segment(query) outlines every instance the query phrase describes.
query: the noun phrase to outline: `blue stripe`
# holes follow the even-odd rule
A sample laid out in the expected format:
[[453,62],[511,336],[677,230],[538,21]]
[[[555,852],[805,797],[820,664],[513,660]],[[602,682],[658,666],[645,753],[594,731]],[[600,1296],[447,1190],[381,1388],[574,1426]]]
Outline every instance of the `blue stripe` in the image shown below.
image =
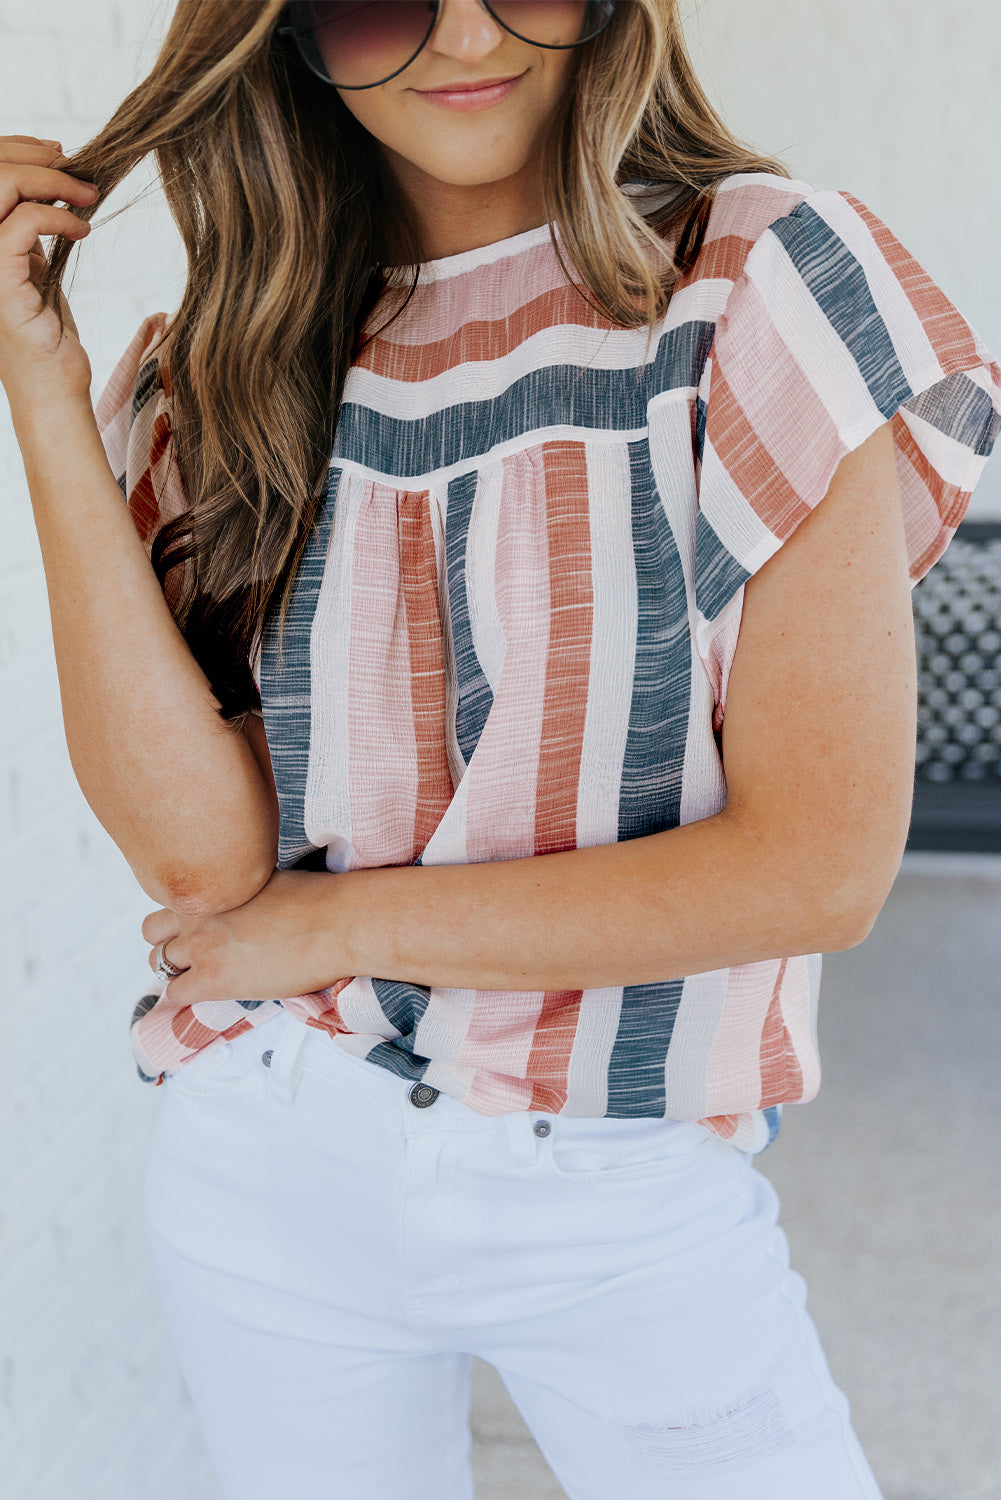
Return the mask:
[[373,978],[372,985],[381,1009],[389,1022],[401,1035],[396,1044],[412,1052],[412,1039],[426,1011],[430,996],[430,988],[406,982]]
[[696,570],[695,589],[697,606],[706,619],[714,621],[751,574],[732,556],[700,510],[696,522]]
[[466,585],[466,555],[469,526],[478,482],[478,472],[472,470],[451,481],[448,488],[445,536],[445,548],[449,610],[454,647],[457,692],[456,735],[460,751],[467,765],[475,749],[493,702],[493,694],[480,665],[473,641]]
[[700,464],[704,454],[707,413],[707,404],[701,396],[697,396],[695,406],[696,419],[695,426],[695,451]]
[[480,462],[495,447],[554,425],[580,428],[589,437],[601,432],[646,429],[648,401],[653,394],[697,385],[711,344],[714,325],[691,321],[662,334],[652,363],[622,370],[560,364],[529,372],[498,396],[457,404],[411,420],[398,419],[350,401],[341,405],[336,432],[333,462],[354,462],[378,473],[408,482],[439,469],[463,463]]
[[802,279],[856,363],[873,400],[887,421],[913,392],[898,360],[890,334],[873,300],[863,267],[837,234],[815,210],[804,202],[798,205],[789,215],[774,222],[768,231],[780,240]]
[[334,500],[342,469],[329,468],[317,522],[311,534],[297,576],[286,620],[282,659],[279,663],[277,621],[274,611],[263,633],[260,668],[261,705],[274,772],[280,812],[278,868],[289,868],[318,848],[307,839],[304,828],[304,804],[310,745],[311,713],[310,637],[327,554],[334,511]]
[[986,457],[991,453],[1001,427],[1001,414],[996,412],[989,394],[965,375],[958,372],[943,379],[905,403],[907,410],[981,457]]
[[134,421],[156,389],[163,388],[159,360],[153,355],[139,369],[133,391],[131,410],[131,423]]
[[766,1147],[771,1145],[778,1136],[781,1126],[782,1105],[780,1104],[766,1108],[762,1111],[768,1128],[768,1135]]
[[666,1111],[665,1064],[683,988],[683,978],[669,981],[625,987],[615,1040],[610,1058],[606,1115],[610,1117],[664,1116]]
[[682,567],[671,529],[654,481],[647,443],[629,444],[633,542],[637,590],[637,629],[632,696],[619,796],[618,837],[620,841],[677,826],[680,819],[680,802],[690,698],[691,652],[687,598]]
[[429,1059],[417,1056],[405,1050],[405,1043],[401,1041],[388,1041],[377,1043],[365,1056],[365,1060],[390,1071],[396,1075],[409,1081],[418,1081],[422,1079],[430,1063]]
[[[637,584],[638,621],[632,698],[620,789],[618,837],[620,841],[678,826],[690,697],[691,650],[684,576],[671,529],[655,486],[646,443],[629,445],[632,501],[632,528]],[[665,1109],[665,1062],[684,981],[678,980],[624,987],[616,1036],[609,1063],[607,1115],[612,1116],[664,1115]]]

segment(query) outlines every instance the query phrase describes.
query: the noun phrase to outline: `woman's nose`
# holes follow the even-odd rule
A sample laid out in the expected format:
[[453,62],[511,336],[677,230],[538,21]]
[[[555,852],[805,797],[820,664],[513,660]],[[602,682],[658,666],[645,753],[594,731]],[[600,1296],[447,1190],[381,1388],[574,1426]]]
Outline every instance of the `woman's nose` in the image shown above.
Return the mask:
[[480,0],[440,0],[437,22],[428,43],[429,50],[473,63],[486,56],[496,48],[506,33],[494,19]]

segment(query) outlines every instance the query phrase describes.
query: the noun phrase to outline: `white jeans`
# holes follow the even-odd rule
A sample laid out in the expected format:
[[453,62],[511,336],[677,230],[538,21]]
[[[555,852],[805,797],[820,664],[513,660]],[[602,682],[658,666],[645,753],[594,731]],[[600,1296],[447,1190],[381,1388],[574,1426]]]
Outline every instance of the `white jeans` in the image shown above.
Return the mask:
[[175,1345],[226,1500],[471,1500],[469,1393],[473,1355],[495,1366],[569,1500],[881,1500],[805,1307],[806,1284],[790,1267],[775,1191],[746,1155],[699,1126],[644,1119],[580,1119],[525,1113],[483,1117],[443,1093],[425,1108],[411,1102],[411,1082],[344,1052],[323,1033],[282,1015],[192,1061],[162,1088],[146,1182],[147,1225],[157,1281]]

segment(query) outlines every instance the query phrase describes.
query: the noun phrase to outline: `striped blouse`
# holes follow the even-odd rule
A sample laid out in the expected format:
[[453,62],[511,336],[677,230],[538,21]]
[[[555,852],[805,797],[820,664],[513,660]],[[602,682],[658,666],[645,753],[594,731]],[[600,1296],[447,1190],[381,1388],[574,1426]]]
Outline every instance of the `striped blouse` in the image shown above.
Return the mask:
[[[418,289],[398,320],[365,344],[348,373],[320,518],[297,579],[282,662],[269,628],[254,666],[280,803],[280,868],[314,855],[330,870],[509,859],[636,838],[716,814],[727,798],[718,744],[745,585],[825,494],[839,460],[891,420],[913,582],[941,556],[963,514],[1001,426],[1001,369],[972,328],[882,222],[853,195],[757,172],[722,181],[699,256],[654,330],[621,328],[598,314],[562,274],[547,225],[422,265]],[[462,990],[352,975],[314,993],[264,1001],[173,1002],[170,984],[140,999],[131,1026],[139,1072],[154,1084],[206,1048],[264,1022],[281,1005],[351,1053],[408,1080],[422,1080],[487,1116],[512,1111],[696,1120],[748,1151],[761,1151],[777,1134],[782,1103],[811,1100],[820,1084],[816,1026],[820,955],[752,962],[655,983],[549,992]],[[187,504],[172,453],[170,386],[156,359],[165,313],[145,318],[96,404],[107,455],[144,541]],[[364,330],[374,333],[406,297],[392,280]]]

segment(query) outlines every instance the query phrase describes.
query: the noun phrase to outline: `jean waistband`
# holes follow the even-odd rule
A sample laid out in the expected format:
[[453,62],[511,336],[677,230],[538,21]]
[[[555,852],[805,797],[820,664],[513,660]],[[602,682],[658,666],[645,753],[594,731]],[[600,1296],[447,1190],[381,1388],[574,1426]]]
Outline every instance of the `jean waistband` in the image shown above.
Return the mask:
[[686,1151],[711,1132],[693,1120],[679,1121],[655,1117],[580,1117],[535,1110],[521,1110],[499,1115],[481,1114],[449,1094],[438,1091],[429,1105],[413,1099],[414,1091],[428,1088],[350,1052],[325,1032],[281,1011],[257,1030],[261,1048],[269,1052],[268,1093],[290,1106],[304,1070],[381,1112],[388,1112],[401,1121],[409,1134],[446,1128],[463,1131],[505,1131],[515,1160],[533,1160],[540,1143],[557,1132],[569,1144],[606,1144],[619,1138],[625,1143],[646,1132],[656,1131],[661,1138],[658,1149],[669,1155]]

